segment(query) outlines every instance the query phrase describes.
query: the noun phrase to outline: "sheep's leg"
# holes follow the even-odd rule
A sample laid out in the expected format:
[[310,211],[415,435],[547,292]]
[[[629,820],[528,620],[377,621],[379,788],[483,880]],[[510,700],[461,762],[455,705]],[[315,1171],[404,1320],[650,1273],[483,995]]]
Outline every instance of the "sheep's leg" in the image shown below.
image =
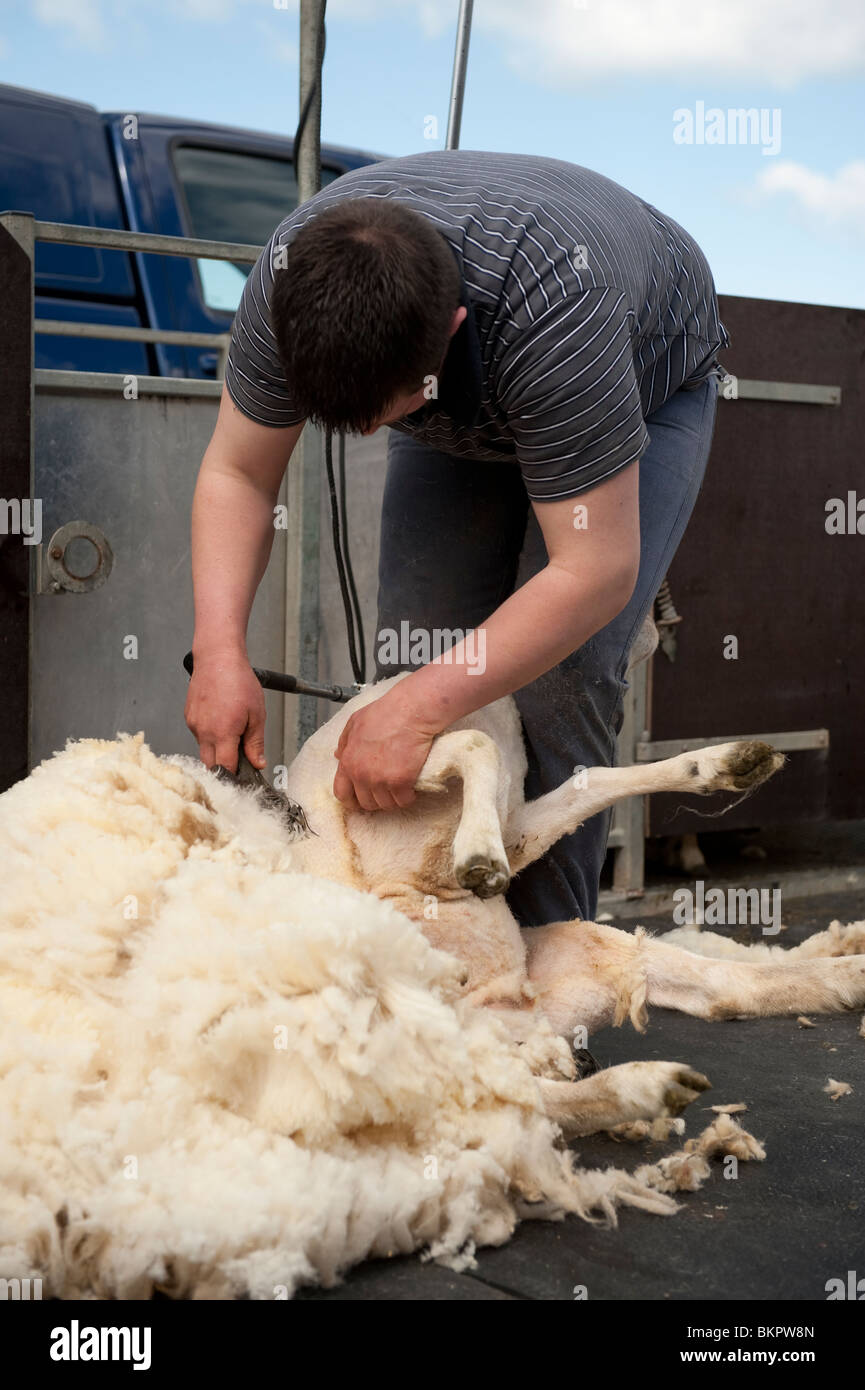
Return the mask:
[[462,811],[453,844],[454,873],[460,886],[469,889],[482,899],[505,892],[510,874],[502,837],[501,818],[507,803],[509,779],[497,744],[485,733],[473,729],[444,733],[435,740],[416,784],[416,791],[440,791],[449,777],[457,777],[462,781],[463,791]]
[[798,960],[748,961],[708,958],[648,937],[642,931],[632,934],[595,923],[573,922],[523,930],[529,981],[554,1031],[585,1046],[585,1036],[603,1026],[620,1023],[628,1016],[639,1030],[645,1026],[648,1004],[669,1007],[706,1020],[837,1011],[865,1006],[865,956],[855,955]]
[[767,779],[783,764],[784,758],[767,745],[755,740],[719,745],[654,763],[612,768],[600,767],[588,769],[553,791],[522,806],[507,827],[506,842],[511,873],[515,874],[539,858],[563,836],[574,832],[584,821],[618,801],[633,795],[672,791],[706,794],[722,790],[749,791]]
[[818,957],[835,957],[860,954],[865,954],[865,922],[854,922],[844,925],[836,920],[825,930],[813,934],[796,946],[786,947],[763,942],[741,943],[719,933],[704,930],[696,925],[675,928],[661,938],[664,944],[681,948],[701,956],[756,962],[773,961],[790,963]]
[[665,859],[668,865],[689,875],[701,873],[708,868],[696,833],[691,832],[679,837],[671,837],[672,843],[668,844],[665,850]]
[[581,1081],[571,1082],[540,1079],[538,1083],[547,1115],[558,1123],[567,1137],[582,1136],[611,1129],[623,1123],[677,1114],[711,1086],[706,1077],[683,1064],[651,1061],[627,1063],[601,1070]]

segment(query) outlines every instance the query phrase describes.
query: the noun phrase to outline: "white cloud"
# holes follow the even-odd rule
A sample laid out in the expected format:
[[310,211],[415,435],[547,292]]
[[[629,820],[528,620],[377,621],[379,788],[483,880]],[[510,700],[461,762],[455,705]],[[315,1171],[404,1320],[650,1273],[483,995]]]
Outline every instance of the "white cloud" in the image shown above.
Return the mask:
[[[110,37],[124,34],[129,7],[128,0],[32,0],[35,17],[46,27],[66,30],[79,46],[96,50],[105,48]],[[254,4],[258,8],[292,24],[292,37],[296,36],[298,0],[285,0],[278,10],[271,0],[263,5],[263,0],[149,0],[150,17],[160,10],[175,18],[201,23],[221,23],[232,19],[242,7]],[[289,60],[281,51],[278,55]]]
[[277,41],[271,45],[271,51],[276,57],[280,61],[290,66],[298,66],[299,62],[299,56],[298,45],[294,43],[281,41]]
[[790,85],[807,77],[861,70],[865,64],[865,8],[859,0],[765,0],[725,0],[725,4],[693,4],[693,0],[585,0],[542,0],[478,0],[477,25],[504,38],[509,60],[528,75],[534,67],[561,83],[583,83],[593,78],[632,75],[675,77],[692,86],[694,78],[713,75]]
[[[857,0],[726,0],[722,3],[690,0],[476,0],[473,30],[500,39],[507,63],[526,77],[580,88],[596,79],[634,76],[675,78],[692,87],[694,78],[723,77],[788,86],[809,77],[861,71],[865,68],[865,4]],[[413,9],[424,36],[435,37],[446,31],[456,32],[457,0],[332,0],[328,10],[341,19],[388,21],[397,10]]]
[[419,19],[424,36],[435,39],[449,29],[455,30],[457,7],[455,3],[442,5],[442,0],[417,0]]
[[99,0],[56,0],[35,0],[34,12],[38,20],[47,27],[67,29],[75,40],[82,46],[93,49],[101,49],[105,44],[107,35]]
[[[474,35],[497,43],[507,64],[528,80],[584,89],[595,81],[634,77],[675,79],[693,89],[695,81],[719,78],[789,87],[809,78],[865,72],[865,4],[857,0],[724,0],[724,4],[691,0],[475,0]],[[329,0],[329,23],[377,23],[383,31],[397,16],[414,15],[423,40],[456,33],[457,0]],[[127,5],[119,0],[33,0],[34,12],[43,24],[66,28],[83,46],[102,47],[107,31],[103,12],[109,7],[121,17]],[[287,14],[265,0],[150,0],[174,13],[203,22],[223,21],[248,7],[294,23],[296,41],[297,0],[286,0]]]
[[761,173],[756,182],[756,191],[764,196],[787,196],[798,209],[826,224],[844,229],[850,229],[865,233],[865,161],[857,160],[844,165],[830,176],[792,161],[780,161]]
[[255,23],[255,29],[262,35],[269,56],[287,65],[297,67],[299,60],[299,52],[296,40],[297,30],[295,24],[283,29],[269,20],[257,19]]
[[172,7],[184,17],[205,22],[222,22],[232,17],[235,11],[235,0],[181,0]]

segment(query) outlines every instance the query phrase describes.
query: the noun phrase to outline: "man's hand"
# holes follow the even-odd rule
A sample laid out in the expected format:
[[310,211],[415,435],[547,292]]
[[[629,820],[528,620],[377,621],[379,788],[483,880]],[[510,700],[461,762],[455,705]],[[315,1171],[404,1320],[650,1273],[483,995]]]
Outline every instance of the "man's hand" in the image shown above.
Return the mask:
[[340,763],[333,784],[334,795],[349,809],[371,811],[396,809],[407,806],[415,800],[414,785],[426,760],[437,730],[424,725],[408,708],[397,688],[353,714],[346,724],[335,753]]
[[185,711],[187,725],[198,740],[201,760],[209,768],[219,763],[233,773],[237,770],[239,745],[242,737],[245,754],[254,767],[260,768],[265,765],[264,743],[265,705],[263,690],[244,654],[233,653],[195,655],[193,673],[188,690]]

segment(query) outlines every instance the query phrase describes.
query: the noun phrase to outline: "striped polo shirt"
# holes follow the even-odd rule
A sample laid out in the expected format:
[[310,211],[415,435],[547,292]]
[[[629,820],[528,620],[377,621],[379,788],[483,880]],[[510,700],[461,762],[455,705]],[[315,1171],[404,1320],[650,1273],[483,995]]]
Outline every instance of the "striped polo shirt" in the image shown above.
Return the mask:
[[235,404],[253,421],[278,428],[300,423],[277,351],[268,313],[275,255],[308,221],[337,200],[362,197],[395,199],[427,218],[447,240],[457,260],[468,317],[452,339],[438,386],[438,398],[391,426],[435,448],[471,460],[518,460],[529,497],[536,501],[576,497],[641,456],[651,437],[645,421],[678,389],[694,387],[711,374],[728,337],[720,321],[712,274],[698,245],[675,221],[612,181],[585,168],[551,158],[460,150],[431,152],[382,161],[345,174],[295,210],[276,229],[249,276],[234,321],[225,382]]

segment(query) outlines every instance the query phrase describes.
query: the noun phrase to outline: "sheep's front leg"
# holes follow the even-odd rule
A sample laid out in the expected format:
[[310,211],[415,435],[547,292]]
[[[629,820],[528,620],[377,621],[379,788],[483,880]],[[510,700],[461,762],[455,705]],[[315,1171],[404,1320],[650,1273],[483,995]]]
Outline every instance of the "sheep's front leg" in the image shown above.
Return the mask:
[[581,1081],[571,1082],[540,1079],[538,1083],[547,1115],[560,1126],[567,1137],[582,1136],[610,1129],[627,1122],[677,1114],[711,1086],[704,1075],[681,1063],[649,1061],[627,1063],[602,1070]]
[[462,811],[453,844],[454,873],[458,883],[484,899],[504,892],[511,877],[502,836],[501,819],[507,804],[509,780],[498,745],[486,734],[475,729],[443,733],[434,742],[415,787],[420,791],[441,791],[448,778],[456,777],[461,780],[463,789]]
[[628,796],[670,791],[706,794],[722,790],[745,792],[754,789],[782,766],[785,759],[768,745],[753,740],[719,745],[654,763],[612,768],[600,767],[588,769],[553,791],[522,806],[507,827],[506,842],[511,873],[515,874],[538,859],[562,837],[573,832],[587,819]]

